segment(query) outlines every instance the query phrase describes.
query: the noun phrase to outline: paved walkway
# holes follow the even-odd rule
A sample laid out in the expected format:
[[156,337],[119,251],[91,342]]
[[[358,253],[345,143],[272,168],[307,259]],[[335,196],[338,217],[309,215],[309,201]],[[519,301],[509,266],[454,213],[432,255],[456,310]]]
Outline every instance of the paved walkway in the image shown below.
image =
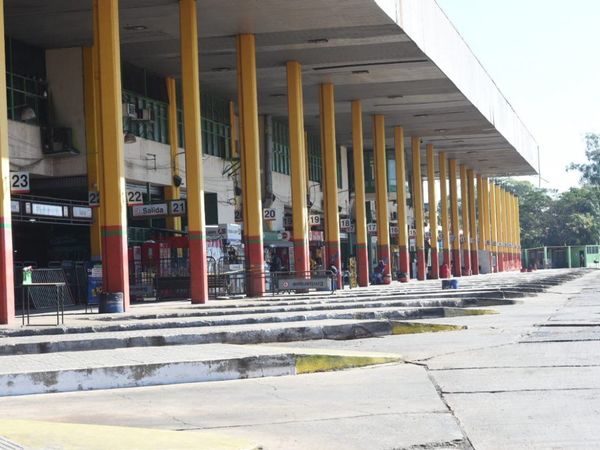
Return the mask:
[[342,350],[401,354],[409,362],[327,373],[318,373],[293,377],[271,377],[247,380],[0,398],[0,415],[18,418],[65,422],[144,427],[192,432],[211,431],[260,443],[266,449],[307,449],[474,448],[478,449],[553,448],[600,448],[600,372],[600,295],[600,272],[590,272],[581,278],[551,289],[548,293],[521,299],[519,304],[492,307],[500,314],[422,320],[418,322],[466,325],[467,330],[342,341],[325,340],[268,345],[277,351],[288,352],[290,345],[300,354],[314,347],[325,353]]

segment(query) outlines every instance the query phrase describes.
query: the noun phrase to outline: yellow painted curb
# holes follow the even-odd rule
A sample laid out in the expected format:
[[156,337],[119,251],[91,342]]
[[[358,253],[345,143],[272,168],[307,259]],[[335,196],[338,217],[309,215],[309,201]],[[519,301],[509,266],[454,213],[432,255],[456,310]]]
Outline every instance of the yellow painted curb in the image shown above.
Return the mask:
[[415,334],[433,332],[442,332],[463,330],[468,328],[465,326],[452,325],[442,324],[418,323],[409,322],[394,322],[392,325],[392,335]]
[[467,316],[490,315],[499,314],[497,311],[488,309],[477,309],[455,308],[445,308],[445,317],[454,317]]
[[25,420],[0,420],[0,435],[12,442],[28,449],[79,450],[161,450],[166,449],[173,450],[184,449],[207,450],[257,450],[261,447],[244,439],[230,437],[208,432],[191,432],[93,425],[59,423]]
[[333,371],[379,364],[383,364],[402,361],[400,357],[386,357],[364,356],[351,356],[329,355],[298,355],[296,358],[296,374],[305,374],[319,372]]

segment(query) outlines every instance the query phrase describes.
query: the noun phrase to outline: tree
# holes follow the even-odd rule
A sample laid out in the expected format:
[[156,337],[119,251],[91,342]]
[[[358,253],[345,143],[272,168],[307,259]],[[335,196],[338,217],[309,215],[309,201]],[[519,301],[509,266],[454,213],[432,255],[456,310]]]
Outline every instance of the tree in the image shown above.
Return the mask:
[[553,203],[550,212],[551,223],[547,238],[547,245],[582,245],[600,242],[600,187],[590,185],[579,188],[572,188],[560,195]]
[[502,186],[508,191],[516,195],[519,200],[521,231],[521,242],[522,248],[532,248],[544,246],[549,232],[549,227],[552,222],[551,217],[551,213],[554,201],[552,196],[554,192],[547,189],[538,188],[528,181],[523,181],[511,179],[506,179],[501,181]]
[[580,183],[585,186],[600,186],[600,135],[592,133],[587,133],[585,136],[585,140],[586,148],[585,152],[588,162],[580,164],[572,163],[567,167],[567,170],[575,170],[581,173]]

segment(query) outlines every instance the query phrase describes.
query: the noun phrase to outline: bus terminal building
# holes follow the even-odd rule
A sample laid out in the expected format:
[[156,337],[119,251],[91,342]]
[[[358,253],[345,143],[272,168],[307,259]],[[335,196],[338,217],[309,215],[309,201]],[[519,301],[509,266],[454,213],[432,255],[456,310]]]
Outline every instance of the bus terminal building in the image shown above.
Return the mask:
[[540,154],[535,140],[434,0],[272,0],[258,2],[231,0],[0,0],[1,51],[0,94],[0,151],[1,157],[0,324],[13,323],[21,268],[101,263],[103,291],[123,294],[125,309],[159,278],[177,278],[186,285],[181,296],[199,304],[208,301],[211,275],[224,271],[244,273],[240,288],[246,296],[261,297],[269,288],[268,271],[282,271],[304,279],[321,271],[355,270],[360,287],[369,285],[375,265],[382,261],[381,282],[469,275],[521,269],[518,199],[495,182],[498,177],[536,174]]

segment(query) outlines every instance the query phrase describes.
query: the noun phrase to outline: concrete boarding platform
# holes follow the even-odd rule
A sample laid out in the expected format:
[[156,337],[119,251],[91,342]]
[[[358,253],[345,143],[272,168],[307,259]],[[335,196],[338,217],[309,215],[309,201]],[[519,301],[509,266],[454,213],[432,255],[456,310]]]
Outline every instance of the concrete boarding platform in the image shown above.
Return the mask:
[[222,344],[205,344],[188,346],[135,348],[108,350],[96,350],[84,352],[66,352],[36,355],[35,359],[26,355],[4,356],[0,369],[0,396],[4,396],[158,385],[227,380],[259,377],[292,375],[401,361],[400,355],[382,354],[368,354],[356,352],[340,351],[278,349],[258,346],[241,346]]

